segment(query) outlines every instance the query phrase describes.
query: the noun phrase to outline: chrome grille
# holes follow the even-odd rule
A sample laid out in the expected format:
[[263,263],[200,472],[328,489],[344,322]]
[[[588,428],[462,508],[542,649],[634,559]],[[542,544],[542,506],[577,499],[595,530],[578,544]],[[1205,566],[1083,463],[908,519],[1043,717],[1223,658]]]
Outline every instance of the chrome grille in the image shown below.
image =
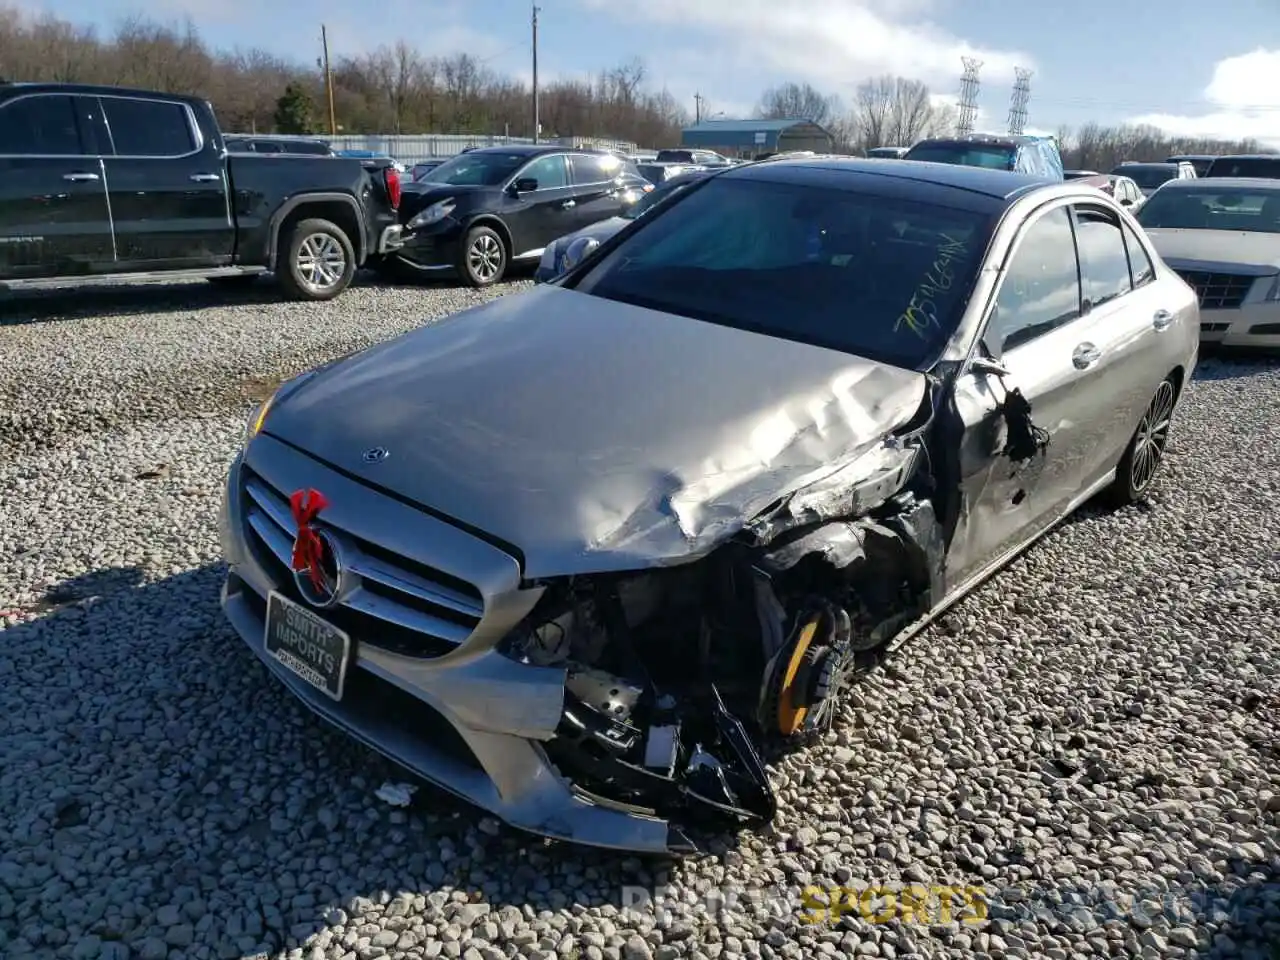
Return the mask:
[[1214,273],[1203,271],[1188,271],[1178,270],[1179,275],[1196,291],[1201,309],[1224,309],[1239,308],[1257,278],[1253,276],[1225,273]]
[[[345,567],[357,580],[339,608],[326,614],[359,641],[414,656],[439,656],[468,638],[485,611],[480,591],[463,581],[404,557],[325,522],[316,523],[340,541]],[[260,558],[269,565],[282,591],[299,601],[291,570],[292,549],[297,530],[287,498],[249,468],[243,467],[246,530]]]

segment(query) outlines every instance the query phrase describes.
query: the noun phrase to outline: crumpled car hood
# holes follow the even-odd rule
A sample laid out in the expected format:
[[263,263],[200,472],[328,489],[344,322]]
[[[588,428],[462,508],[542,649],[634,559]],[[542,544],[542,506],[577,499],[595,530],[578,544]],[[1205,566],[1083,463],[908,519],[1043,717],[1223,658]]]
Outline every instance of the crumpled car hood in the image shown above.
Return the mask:
[[1261,274],[1280,272],[1280,236],[1253,232],[1195,229],[1149,228],[1146,232],[1163,259],[1171,265],[1207,269],[1242,266]]
[[[504,540],[522,552],[527,578],[634,569],[685,562],[708,552],[770,504],[880,446],[884,437],[919,410],[928,384],[925,375],[837,352],[632,306],[554,287],[543,287],[465,311],[334,364],[282,396],[267,416],[264,430],[339,468]],[[381,462],[365,463],[364,452],[378,446],[390,452]]]

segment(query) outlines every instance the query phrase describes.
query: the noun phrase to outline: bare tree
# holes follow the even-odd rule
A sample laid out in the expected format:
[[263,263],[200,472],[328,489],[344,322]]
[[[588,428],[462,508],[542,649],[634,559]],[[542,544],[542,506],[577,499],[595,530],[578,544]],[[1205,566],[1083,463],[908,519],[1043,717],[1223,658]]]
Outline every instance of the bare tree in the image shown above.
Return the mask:
[[805,119],[824,127],[840,112],[838,98],[824,95],[807,83],[789,82],[766,90],[762,96],[756,112],[763,119]]

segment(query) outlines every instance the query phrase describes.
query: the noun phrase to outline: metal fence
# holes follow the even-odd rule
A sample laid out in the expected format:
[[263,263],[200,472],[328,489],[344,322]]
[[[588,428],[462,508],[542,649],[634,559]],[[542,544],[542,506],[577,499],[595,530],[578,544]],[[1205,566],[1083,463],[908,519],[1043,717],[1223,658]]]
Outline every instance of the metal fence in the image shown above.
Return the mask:
[[[388,155],[403,163],[413,163],[433,158],[452,157],[469,147],[503,146],[509,144],[533,144],[532,138],[498,136],[435,134],[401,135],[368,134],[364,135],[315,136],[307,139],[322,139],[336,150],[365,150]],[[569,147],[582,148],[611,149],[632,153],[637,149],[634,143],[600,138],[580,137],[544,138],[542,142]]]

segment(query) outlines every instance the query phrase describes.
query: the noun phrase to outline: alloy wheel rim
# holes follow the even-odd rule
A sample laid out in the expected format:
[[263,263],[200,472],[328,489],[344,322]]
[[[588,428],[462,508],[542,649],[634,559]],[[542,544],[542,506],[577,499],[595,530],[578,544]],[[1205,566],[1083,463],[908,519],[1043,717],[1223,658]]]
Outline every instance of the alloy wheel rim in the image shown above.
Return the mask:
[[468,252],[468,264],[473,275],[479,280],[487,282],[494,279],[497,275],[501,266],[503,256],[501,247],[496,238],[486,234],[476,238]]
[[1131,486],[1135,492],[1141,492],[1149,486],[1163,458],[1167,444],[1173,408],[1173,387],[1168,381],[1163,381],[1143,416],[1136,434],[1130,473]]
[[305,285],[316,291],[328,289],[338,284],[344,274],[346,266],[346,257],[340,243],[329,234],[318,233],[307,236],[301,243],[297,258],[297,268]]

